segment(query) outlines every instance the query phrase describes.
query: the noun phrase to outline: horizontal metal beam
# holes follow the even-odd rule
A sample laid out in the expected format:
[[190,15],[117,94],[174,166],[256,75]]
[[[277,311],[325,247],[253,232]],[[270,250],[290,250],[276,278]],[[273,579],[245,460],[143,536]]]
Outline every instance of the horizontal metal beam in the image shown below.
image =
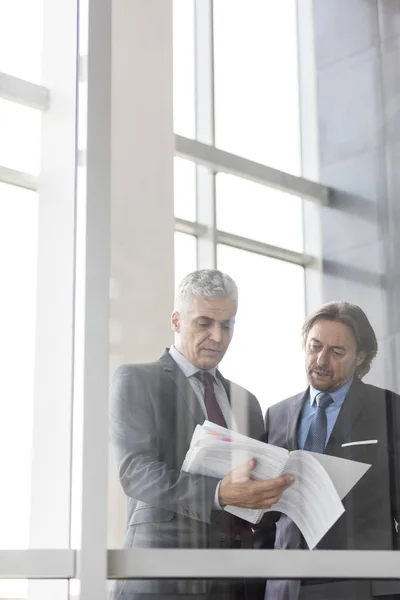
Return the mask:
[[175,135],[175,150],[177,155],[208,167],[215,172],[223,172],[237,176],[302,197],[322,205],[328,205],[330,196],[330,190],[327,186],[299,177],[272,168],[229,153],[195,140]]
[[206,236],[208,233],[208,229],[205,225],[195,222],[184,220],[179,218],[175,218],[175,230],[181,233],[192,235],[199,237]]
[[0,97],[38,110],[45,111],[49,106],[50,93],[48,89],[44,87],[22,79],[0,72]]
[[[216,242],[221,244],[262,255],[268,257],[300,265],[304,267],[308,267],[314,264],[314,259],[312,256],[261,242],[252,239],[239,236],[230,233],[217,230],[216,235]],[[198,223],[175,218],[175,230],[179,232],[191,235],[198,237],[207,236],[209,232],[207,227]]]
[[[129,549],[125,550],[108,550],[108,579],[119,579],[226,578],[354,578],[377,579],[399,579],[400,567],[400,553],[393,551],[328,551],[320,550],[316,552],[303,551],[223,550]],[[48,549],[44,550],[0,550],[0,579],[69,579],[77,577],[76,564],[77,551],[70,549]]]
[[19,171],[2,166],[0,166],[0,182],[20,187],[34,191],[37,191],[37,185],[38,187],[37,178],[35,176]]
[[217,243],[223,244],[228,246],[255,253],[268,257],[296,264],[305,267],[311,266],[314,262],[314,260],[311,256],[279,247],[228,233],[220,231],[217,231]]
[[204,578],[296,578],[337,578],[398,579],[400,572],[400,553],[393,551],[328,551],[320,550],[315,552],[299,550],[295,551],[281,550],[277,551],[253,550],[160,550],[127,549],[127,550],[108,550],[108,579],[139,578],[143,579]]
[[54,549],[38,550],[0,550],[0,579],[69,579],[75,577],[75,551],[71,549]]

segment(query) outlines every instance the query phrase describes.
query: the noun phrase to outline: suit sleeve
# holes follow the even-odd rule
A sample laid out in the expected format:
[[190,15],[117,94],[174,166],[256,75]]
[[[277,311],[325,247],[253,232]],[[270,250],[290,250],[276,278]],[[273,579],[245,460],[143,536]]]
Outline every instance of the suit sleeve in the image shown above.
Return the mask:
[[394,536],[393,534],[394,549],[400,550],[400,397],[396,393],[387,395],[389,453],[389,458],[391,497],[391,501],[392,517],[394,521],[393,526]]
[[[168,468],[159,455],[159,440],[162,432],[157,431],[153,405],[146,384],[149,376],[138,372],[134,365],[126,365],[117,370],[112,380],[110,399],[110,415],[111,439],[116,455],[120,481],[126,495],[140,501],[172,511],[210,524],[214,497],[218,479],[206,476],[189,474],[176,469]],[[176,432],[165,432],[165,435],[176,435]]]

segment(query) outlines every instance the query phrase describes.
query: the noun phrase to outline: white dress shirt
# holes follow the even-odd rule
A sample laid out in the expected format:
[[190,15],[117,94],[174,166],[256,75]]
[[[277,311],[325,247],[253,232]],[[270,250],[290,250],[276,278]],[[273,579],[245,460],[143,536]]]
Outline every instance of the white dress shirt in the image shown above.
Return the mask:
[[[169,353],[187,378],[200,404],[206,419],[208,418],[204,398],[204,386],[201,382],[195,375],[202,370],[196,367],[192,364],[173,346],[170,347]],[[216,375],[216,368],[206,370],[214,376],[214,389],[217,402],[223,415],[228,428],[232,428],[234,422],[228,397],[224,387],[222,383]],[[214,499],[214,509],[218,510],[222,510],[219,500],[219,495],[220,481],[216,489]]]

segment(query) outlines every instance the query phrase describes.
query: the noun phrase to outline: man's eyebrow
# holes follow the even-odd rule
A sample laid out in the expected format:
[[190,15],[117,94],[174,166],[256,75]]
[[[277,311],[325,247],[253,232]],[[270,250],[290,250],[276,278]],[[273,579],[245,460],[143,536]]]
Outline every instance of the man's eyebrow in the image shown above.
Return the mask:
[[233,324],[231,325],[235,324],[235,318],[233,317],[234,318],[224,320],[223,322],[222,320],[222,323],[227,324]]
[[233,324],[235,323],[235,319],[234,317],[231,319],[225,319],[221,321],[218,320],[208,316],[202,315],[200,315],[195,318],[198,320],[205,320],[211,322],[220,322],[224,324]]

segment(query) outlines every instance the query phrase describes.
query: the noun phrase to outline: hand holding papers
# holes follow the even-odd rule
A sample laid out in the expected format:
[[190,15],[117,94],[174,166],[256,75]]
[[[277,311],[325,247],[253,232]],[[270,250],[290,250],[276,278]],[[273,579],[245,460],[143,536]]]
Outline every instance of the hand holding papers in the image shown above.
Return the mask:
[[[197,426],[192,438],[191,446],[183,463],[182,470],[193,473],[198,473],[222,479],[235,468],[253,458],[257,460],[251,479],[262,481],[284,475],[293,475],[295,479],[293,484],[284,491],[279,501],[270,510],[282,512],[290,517],[298,526],[310,548],[314,548],[345,510],[341,501],[371,466],[365,464],[330,456],[298,450],[290,452],[282,448],[261,442],[206,421],[202,426]],[[258,523],[265,511],[226,505],[225,510],[252,523]]]

